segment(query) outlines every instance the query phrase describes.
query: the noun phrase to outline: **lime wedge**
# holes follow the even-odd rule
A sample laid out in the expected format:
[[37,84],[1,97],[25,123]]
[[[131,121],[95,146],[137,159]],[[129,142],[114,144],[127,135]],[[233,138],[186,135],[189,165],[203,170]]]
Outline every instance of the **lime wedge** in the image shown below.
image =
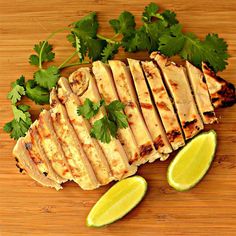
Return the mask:
[[91,227],[98,227],[106,225],[112,223],[117,220],[122,218],[124,216],[131,210],[141,201],[145,194],[147,189],[147,183],[145,179],[140,176],[132,176],[134,177],[127,178],[118,182],[109,189],[98,201],[93,207],[87,217],[86,224]]
[[206,173],[209,168],[214,157],[216,146],[217,141],[216,140],[216,133],[213,129],[211,131],[203,133],[197,136],[193,139],[184,147],[183,147],[170,164],[168,168],[167,177],[169,185],[179,191],[184,191],[189,189],[195,186],[203,177]]

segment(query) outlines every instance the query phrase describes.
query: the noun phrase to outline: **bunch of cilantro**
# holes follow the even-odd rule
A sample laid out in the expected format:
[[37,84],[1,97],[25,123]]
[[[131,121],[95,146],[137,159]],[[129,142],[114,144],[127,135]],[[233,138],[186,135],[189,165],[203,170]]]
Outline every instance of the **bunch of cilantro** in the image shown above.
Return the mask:
[[[47,104],[49,101],[49,94],[51,89],[56,86],[58,80],[63,69],[72,66],[88,63],[92,61],[99,60],[105,62],[115,56],[121,47],[128,52],[147,51],[151,53],[153,51],[158,51],[167,56],[171,56],[178,55],[182,58],[188,60],[197,67],[200,67],[202,61],[206,62],[215,72],[224,70],[227,64],[228,55],[226,42],[216,34],[209,34],[203,39],[199,39],[194,33],[182,33],[182,26],[178,21],[174,12],[167,10],[160,12],[157,4],[151,3],[144,9],[142,16],[143,23],[140,27],[136,27],[135,17],[132,13],[125,11],[121,13],[118,19],[111,19],[109,23],[114,32],[114,36],[109,38],[98,33],[99,25],[96,13],[92,12],[78,21],[73,23],[67,27],[54,32],[45,40],[34,46],[35,53],[29,57],[29,63],[37,68],[32,79],[27,81],[22,77],[12,84],[12,89],[7,96],[11,101],[13,107],[14,119],[5,125],[4,130],[10,133],[12,138],[17,139],[25,134],[31,123],[30,116],[28,111],[29,107],[21,110],[20,105],[15,105],[21,101],[22,96],[26,96],[32,100],[37,104]],[[48,40],[58,33],[65,30],[68,30],[67,40],[71,43],[75,50],[61,65],[53,65],[47,66],[47,62],[53,61],[55,56],[52,45],[49,44]],[[25,117],[17,114],[22,112],[26,114]],[[21,112],[15,112],[15,108]]]

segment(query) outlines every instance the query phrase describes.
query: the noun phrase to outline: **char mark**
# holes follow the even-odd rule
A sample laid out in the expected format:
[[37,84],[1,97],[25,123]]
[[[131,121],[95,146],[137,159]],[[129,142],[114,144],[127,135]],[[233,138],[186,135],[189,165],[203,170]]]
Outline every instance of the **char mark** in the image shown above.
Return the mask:
[[173,130],[167,133],[167,137],[170,142],[174,142],[176,138],[177,139],[180,135],[181,137],[181,132],[180,131],[175,129],[176,130]]
[[143,157],[149,154],[153,151],[153,148],[151,144],[143,144],[145,145],[141,145],[140,150],[140,156]]
[[157,151],[159,148],[164,146],[164,143],[160,134],[154,141],[154,146]]

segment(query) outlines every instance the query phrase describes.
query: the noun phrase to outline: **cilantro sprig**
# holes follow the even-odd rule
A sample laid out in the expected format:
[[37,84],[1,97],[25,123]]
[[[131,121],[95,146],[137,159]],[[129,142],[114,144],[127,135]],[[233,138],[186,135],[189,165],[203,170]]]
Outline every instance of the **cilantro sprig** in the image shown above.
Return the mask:
[[[154,3],[151,3],[145,7],[141,17],[143,24],[137,27],[134,15],[130,12],[124,11],[119,15],[117,19],[111,19],[109,23],[114,33],[113,37],[107,37],[99,33],[99,24],[96,12],[92,12],[67,27],[57,30],[52,33],[44,40],[34,45],[33,49],[34,53],[29,57],[29,64],[37,68],[28,82],[23,76],[11,85],[11,90],[7,96],[13,106],[19,110],[18,105],[21,101],[22,97],[26,96],[37,104],[47,104],[49,101],[50,90],[57,85],[57,82],[63,70],[68,67],[89,63],[96,60],[101,60],[105,62],[113,58],[122,48],[127,52],[147,51],[150,53],[153,51],[159,51],[167,56],[171,56],[178,55],[182,58],[188,60],[197,67],[200,67],[202,61],[206,62],[215,72],[224,70],[227,65],[227,60],[229,56],[227,52],[228,46],[226,42],[216,34],[211,33],[200,39],[194,34],[189,32],[185,33],[182,30],[183,26],[178,21],[174,12],[169,10],[165,10],[161,12],[158,5]],[[53,61],[56,55],[53,46],[49,43],[50,39],[62,31],[68,31],[67,39],[74,49],[74,52],[65,59],[60,65],[56,65]],[[105,129],[103,136],[97,138],[108,141],[108,137],[116,134],[113,123],[119,128],[117,121],[124,125],[126,122],[120,111],[113,110],[109,116],[109,104],[106,108],[108,113],[107,117],[95,125],[93,135],[100,132],[94,132],[101,127]],[[23,122],[30,123],[20,119],[15,119],[7,124],[5,130],[10,131],[13,138],[17,138],[24,135],[27,125],[23,125]],[[79,112],[92,107],[89,101]],[[96,113],[96,108],[87,116],[90,117]],[[22,126],[22,132],[14,132],[11,130],[19,130]]]
[[107,105],[106,105],[104,100],[103,99],[101,100],[97,103],[92,102],[91,100],[87,98],[84,103],[84,104],[78,107],[77,111],[78,115],[82,115],[85,119],[89,119],[96,115],[101,107],[105,107],[106,113],[102,118],[95,121],[90,131],[91,136],[101,141],[101,142],[108,143],[111,141],[111,137],[115,137],[117,136],[117,132],[119,128],[126,128],[128,127],[128,123],[127,116],[122,112],[125,106],[124,104],[117,100],[114,101]]

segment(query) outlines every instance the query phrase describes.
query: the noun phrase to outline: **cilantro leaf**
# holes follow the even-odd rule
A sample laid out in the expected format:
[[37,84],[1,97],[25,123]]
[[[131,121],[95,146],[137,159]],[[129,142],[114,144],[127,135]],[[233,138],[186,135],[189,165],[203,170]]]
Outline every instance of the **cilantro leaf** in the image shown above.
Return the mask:
[[19,85],[15,85],[12,89],[8,94],[7,98],[11,100],[12,104],[16,104],[17,102],[17,101],[21,100],[21,96],[24,95],[25,95],[25,91],[24,87],[23,87]]
[[146,49],[150,50],[150,40],[145,30],[145,28],[146,27],[142,26],[140,28],[135,31],[133,35],[129,36],[127,36],[123,37],[122,41],[122,45],[125,49],[125,51],[132,52],[146,50]]
[[103,51],[107,44],[105,40],[95,39],[89,39],[87,40],[88,52],[88,57],[90,58],[94,61],[99,60],[101,57],[101,55]]
[[108,143],[111,141],[111,136],[114,137],[115,137],[117,133],[117,129],[118,129],[114,122],[110,121],[107,116],[104,116],[104,117],[94,122],[93,127],[92,127],[90,132],[91,136],[101,141],[101,142]]
[[37,84],[44,88],[49,89],[49,90],[56,86],[56,84],[60,76],[60,73],[58,67],[54,66],[50,66],[46,69],[41,69],[35,72],[34,75],[35,80]]
[[176,15],[173,11],[167,10],[165,10],[165,11],[161,13],[161,17],[162,15],[164,19],[168,24],[168,26],[172,26],[173,25],[178,24],[178,20],[176,19]]
[[38,85],[37,84],[34,80],[28,80],[26,84],[26,96],[32,100],[37,104],[43,105],[44,104],[49,104],[49,93],[48,89],[46,89]]
[[12,128],[10,137],[16,140],[21,137],[24,137],[26,134],[29,128],[32,123],[30,116],[31,115],[27,112],[26,120],[24,121],[21,119],[18,121],[14,119],[11,122],[11,124]]
[[113,19],[109,21],[109,22],[111,26],[115,32],[115,33],[119,33],[124,35],[125,36],[133,35],[131,34],[134,32],[136,24],[135,21],[133,14],[129,12],[125,11],[123,12],[122,12],[118,18],[119,19]]
[[12,104],[14,104],[18,103],[16,102],[21,100],[22,95],[25,95],[25,78],[26,77],[22,76],[21,77],[11,84],[12,90],[8,93],[7,98],[10,99]]
[[21,137],[25,136],[25,135],[29,128],[32,123],[30,114],[28,111],[30,107],[26,105],[22,105],[16,106],[12,105],[13,115],[14,113],[14,119],[4,125],[4,131],[8,133],[10,133],[10,137],[16,140]]
[[116,53],[117,53],[120,46],[120,44],[116,43],[118,44],[108,44],[103,50],[101,54],[102,56],[101,60],[104,62],[107,62],[108,60],[113,58]]
[[185,33],[185,42],[183,48],[180,53],[180,56],[184,59],[188,60],[196,66],[201,68],[201,64],[203,61],[209,63],[215,72],[225,69],[225,68],[227,64],[226,59],[228,58],[227,49],[227,45],[224,40],[220,38],[215,34],[211,34],[207,35],[204,41],[200,41],[195,35],[191,33],[187,33],[186,35]]
[[53,60],[55,56],[55,54],[56,53],[52,52],[52,45],[51,45],[46,41],[41,41],[43,42],[39,42],[39,44],[34,45],[34,51],[36,52],[36,56],[35,54],[30,55],[29,59],[29,63],[32,65],[40,66],[39,65],[39,58],[41,49],[42,49],[41,56],[41,62],[48,62]]
[[11,121],[7,123],[6,123],[3,128],[3,129],[6,133],[10,133],[11,132],[13,128],[12,125],[12,121]]
[[14,116],[15,120],[19,122],[20,120],[20,119],[24,121],[26,121],[26,117],[27,119],[25,112],[20,109],[18,109],[20,108],[14,105],[12,105],[12,109]]
[[21,104],[17,106],[18,109],[24,112],[28,111],[30,108],[30,106],[28,105]]
[[107,44],[105,40],[100,40],[102,39],[97,38],[97,33],[98,27],[99,25],[97,20],[97,16],[95,12],[92,12],[78,21],[72,24],[73,28],[71,30],[71,34],[66,38],[69,40],[79,53],[79,57],[81,61],[83,60],[87,53],[88,57],[92,59],[93,61],[101,58],[101,54],[103,50],[106,45]]
[[159,9],[158,5],[152,2],[147,6],[145,8],[142,16],[142,20],[145,22],[151,22],[153,17],[158,18],[163,20],[164,19],[162,15],[158,13],[157,13]]
[[168,56],[172,56],[175,55],[181,51],[183,47],[185,42],[185,38],[181,31],[182,30],[182,26],[179,24],[177,24],[170,27],[169,30],[164,33],[163,34],[159,39],[160,43],[159,44],[159,48],[160,52]]
[[104,104],[104,100],[100,100],[98,103],[94,103],[89,99],[87,97],[83,105],[78,107],[77,110],[77,112],[79,116],[82,115],[85,119],[89,119],[94,116],[98,113],[100,107]]
[[106,108],[108,115],[109,120],[113,122],[117,125],[118,128],[126,128],[128,127],[128,123],[127,116],[122,112],[125,107],[125,105],[121,102],[117,100],[114,101],[110,103],[110,104],[106,106]]
[[13,88],[16,84],[17,85],[24,87],[25,87],[25,78],[22,74],[19,79],[18,79],[13,83],[11,85]]

